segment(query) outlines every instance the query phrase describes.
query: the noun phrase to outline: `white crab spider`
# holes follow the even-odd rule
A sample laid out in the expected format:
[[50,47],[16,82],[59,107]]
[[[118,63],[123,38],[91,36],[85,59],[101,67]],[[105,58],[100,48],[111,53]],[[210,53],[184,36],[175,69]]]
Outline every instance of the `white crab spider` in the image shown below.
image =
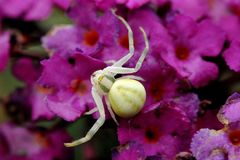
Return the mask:
[[128,31],[129,43],[129,53],[116,62],[102,70],[95,71],[91,76],[92,90],[92,95],[96,104],[96,108],[95,108],[86,113],[91,114],[98,111],[100,116],[91,129],[87,132],[86,136],[80,139],[76,140],[71,143],[65,143],[64,145],[67,147],[73,147],[86,142],[90,140],[98,130],[105,122],[105,113],[103,104],[102,99],[104,97],[109,111],[111,116],[118,125],[118,123],[115,117],[115,114],[119,116],[124,118],[128,118],[133,116],[137,114],[142,108],[145,102],[146,98],[146,92],[144,86],[136,80],[141,80],[143,78],[131,75],[126,76],[116,79],[113,77],[117,74],[129,74],[137,72],[140,68],[148,52],[149,48],[149,43],[145,32],[143,28],[139,26],[139,28],[143,35],[145,43],[145,47],[135,67],[136,68],[127,68],[122,66],[134,55],[134,50],[133,33],[128,23],[120,16],[116,15],[115,10],[112,10],[113,14],[124,24]]

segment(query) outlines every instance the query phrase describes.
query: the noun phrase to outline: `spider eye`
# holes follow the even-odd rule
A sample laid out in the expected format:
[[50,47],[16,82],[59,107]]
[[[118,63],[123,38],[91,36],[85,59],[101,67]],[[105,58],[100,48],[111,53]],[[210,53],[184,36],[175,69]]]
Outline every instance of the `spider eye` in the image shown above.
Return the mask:
[[138,113],[140,112],[144,105],[146,98],[146,92],[144,86],[139,82],[135,80],[129,79],[120,79],[116,81],[111,88],[108,95],[109,101],[111,105],[114,112],[119,116],[125,118],[129,118],[134,116]]

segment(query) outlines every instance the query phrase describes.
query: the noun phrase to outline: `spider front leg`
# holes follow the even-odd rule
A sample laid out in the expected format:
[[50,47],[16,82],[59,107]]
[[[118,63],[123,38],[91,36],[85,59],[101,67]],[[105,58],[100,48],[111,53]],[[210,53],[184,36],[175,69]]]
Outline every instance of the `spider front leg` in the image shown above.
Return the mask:
[[90,115],[98,111],[98,108],[96,107],[84,113],[84,115]]
[[[116,74],[128,74],[137,72],[141,67],[142,64],[149,50],[149,44],[146,33],[142,27],[139,27],[139,28],[143,34],[145,45],[145,47],[141,54],[141,55],[135,66],[135,68],[130,68],[118,66],[113,65],[108,67],[104,69],[104,71]],[[118,63],[117,61],[116,63]]]
[[102,125],[104,124],[105,120],[105,116],[104,107],[102,102],[102,98],[97,92],[95,88],[93,86],[92,91],[92,95],[97,106],[100,116],[93,126],[92,127],[87,133],[86,136],[78,140],[74,141],[70,143],[65,143],[63,144],[67,147],[73,147],[79,145],[88,141],[92,138]]
[[114,15],[115,16],[124,24],[128,31],[128,37],[129,49],[129,53],[113,64],[112,66],[120,67],[124,64],[133,56],[134,52],[134,48],[133,33],[131,28],[125,19],[124,19],[120,16],[116,15],[116,10],[112,9],[112,12]]

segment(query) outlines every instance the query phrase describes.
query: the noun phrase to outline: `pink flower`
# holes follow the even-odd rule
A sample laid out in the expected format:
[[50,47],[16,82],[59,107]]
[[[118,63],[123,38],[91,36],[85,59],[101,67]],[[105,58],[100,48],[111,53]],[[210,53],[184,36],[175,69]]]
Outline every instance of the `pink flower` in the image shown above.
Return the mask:
[[[70,0],[60,0],[62,1],[56,0],[25,0],[25,2],[23,4],[21,0],[11,0],[7,1],[3,0],[0,0],[0,17],[7,18],[21,18],[25,20],[41,20],[46,18],[50,15],[52,8],[56,5],[66,10],[70,3]],[[44,9],[44,13],[43,11]]]
[[26,85],[25,87],[17,90],[15,92],[10,100],[10,102],[15,101],[17,107],[18,105],[19,110],[26,110],[25,112],[29,113],[31,115],[31,119],[33,120],[44,119],[51,119],[55,116],[54,115],[48,108],[45,99],[46,99],[46,95],[52,91],[50,89],[46,89],[38,85],[36,82],[40,75],[42,71],[40,64],[33,60],[29,58],[21,58],[16,60],[12,67],[12,69],[14,76],[25,83]]
[[67,133],[63,130],[43,131],[39,131],[38,129],[32,130],[14,125],[15,124],[5,123],[0,126],[0,157],[4,159],[17,160],[43,160],[62,159],[66,159],[70,158],[71,151],[66,148],[63,145],[64,142],[69,140],[70,138]]
[[39,79],[38,84],[43,88],[51,91],[46,94],[46,102],[50,110],[57,115],[68,121],[72,121],[78,118],[86,111],[92,107],[94,107],[94,102],[91,93],[91,88],[90,75],[95,71],[103,68],[106,65],[100,61],[79,53],[74,53],[67,55],[62,55],[55,53],[52,57],[47,60],[42,61],[43,71]]
[[171,15],[167,18],[167,26],[169,33],[172,38],[172,41],[169,45],[168,53],[161,53],[163,59],[171,66],[183,77],[189,80],[194,87],[200,87],[206,85],[211,81],[216,79],[218,75],[218,69],[217,65],[211,62],[207,61],[202,58],[207,57],[215,57],[220,54],[225,39],[225,35],[223,31],[218,27],[208,20],[204,20],[198,23],[197,23],[189,17],[179,14]]
[[[145,112],[138,115],[132,119],[126,120],[121,120],[118,129],[118,137],[120,144],[123,144],[134,141],[142,146],[146,156],[158,155],[165,159],[172,159],[178,152],[183,151],[188,148],[190,141],[192,132],[191,123],[190,119],[188,118],[186,113],[180,108],[179,108],[177,103],[171,103],[170,101],[166,101],[152,106],[150,110]],[[192,106],[197,108],[199,106]]]

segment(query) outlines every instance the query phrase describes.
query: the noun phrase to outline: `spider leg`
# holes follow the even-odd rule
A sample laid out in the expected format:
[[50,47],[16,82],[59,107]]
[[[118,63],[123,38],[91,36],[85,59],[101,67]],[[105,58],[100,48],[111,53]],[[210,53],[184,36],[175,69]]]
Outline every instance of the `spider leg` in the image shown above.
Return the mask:
[[107,98],[108,97],[105,97],[105,101],[107,106],[107,108],[111,116],[117,125],[119,125],[119,124],[112,109],[110,104]]
[[90,115],[98,111],[98,108],[96,107],[84,113],[84,115]]
[[135,68],[131,68],[123,67],[115,66],[113,65],[105,68],[104,71],[105,71],[116,74],[128,74],[137,72],[141,67],[142,64],[149,50],[149,44],[146,33],[142,27],[139,27],[139,28],[143,34],[144,39],[145,43],[145,47],[141,54],[141,55],[135,66]]
[[112,65],[117,62],[114,60],[108,60],[103,62],[106,63],[108,65]]
[[111,73],[120,74],[129,74],[137,72],[136,71],[136,69],[134,68],[120,67],[108,66],[110,67],[105,68],[104,71],[107,71]]
[[100,127],[104,124],[105,120],[105,116],[104,107],[102,102],[102,98],[97,92],[95,88],[92,88],[92,95],[97,106],[100,116],[93,126],[92,127],[87,133],[86,136],[80,139],[74,141],[70,143],[65,143],[63,144],[67,147],[73,147],[79,145],[88,141],[93,137]]
[[139,28],[143,35],[145,44],[145,47],[141,54],[141,55],[135,67],[136,72],[140,69],[143,62],[149,50],[149,44],[146,33],[142,27],[139,27]]
[[116,66],[120,67],[124,64],[133,56],[134,52],[134,48],[133,33],[131,28],[125,19],[120,16],[116,15],[116,10],[112,9],[112,12],[114,15],[115,16],[124,24],[128,31],[128,37],[129,49],[129,53],[113,64],[112,66]]

